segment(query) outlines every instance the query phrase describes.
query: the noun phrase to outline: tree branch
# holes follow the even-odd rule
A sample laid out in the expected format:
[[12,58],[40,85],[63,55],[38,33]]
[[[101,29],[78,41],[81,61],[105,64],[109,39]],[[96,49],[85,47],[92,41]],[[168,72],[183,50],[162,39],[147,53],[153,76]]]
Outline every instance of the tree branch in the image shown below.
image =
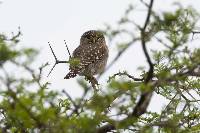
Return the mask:
[[[141,39],[142,47],[148,63],[149,65],[149,70],[147,76],[144,81],[144,85],[145,84],[147,85],[152,78],[153,76],[154,66],[151,60],[146,47],[146,31],[145,33],[148,23],[149,23],[152,10],[153,2],[155,0],[151,0],[149,6],[147,15],[145,23],[142,29],[141,30]],[[132,116],[138,117],[144,113],[145,113],[146,110],[148,106],[153,93],[152,88],[149,92],[149,89],[147,89],[148,91],[142,93],[141,97],[140,98],[133,111]]]
[[[135,109],[137,108],[138,109],[142,109],[137,111],[139,112],[132,113],[134,114],[130,114],[124,119],[119,121],[113,120],[113,122],[105,125],[97,129],[97,133],[105,133],[116,129],[116,125],[120,125],[120,124],[132,119],[137,119],[141,114],[142,116],[142,112],[146,110],[142,110],[144,109],[144,106],[136,106]],[[196,65],[195,65],[191,68],[186,71],[185,69],[185,71],[181,71],[177,73],[172,75],[169,77],[157,80],[152,80],[152,88],[160,87],[159,86],[159,85],[164,83],[165,82],[171,82],[168,84],[172,85],[172,83],[177,81],[178,77],[183,76],[194,76],[190,74],[197,69],[196,68],[200,67],[198,66],[199,62],[197,62]],[[186,101],[186,103],[192,102],[196,102],[200,100],[188,100],[188,98],[182,95],[181,95]],[[179,92],[177,92],[172,99],[170,99],[172,100],[176,97]],[[151,98],[152,93],[149,93],[148,98],[146,99]],[[145,100],[144,104],[141,105],[145,105],[147,103],[146,101],[148,100]],[[198,75],[195,77],[199,77]],[[169,105],[171,102],[173,101],[170,101]],[[146,105],[145,107],[147,107]]]
[[142,81],[145,79],[141,78],[135,78],[135,77],[131,75],[126,72],[119,72],[113,75],[114,76],[109,77],[108,82],[110,82],[110,80],[115,78],[117,76],[126,76],[134,81]]
[[[152,78],[153,76],[154,66],[147,51],[146,44],[146,31],[145,33],[148,24],[150,20],[150,18],[152,11],[153,1],[155,0],[151,0],[149,6],[147,15],[144,26],[143,27],[141,30],[141,41],[143,50],[145,55],[147,59],[147,61],[149,65],[149,69],[147,77],[144,79],[144,83],[147,85]],[[132,114],[131,114],[126,118],[121,121],[118,122],[121,123],[122,123],[127,120],[131,118],[137,118],[145,112],[149,104],[150,100],[152,96],[153,91],[151,90],[152,91],[145,92],[142,94],[138,102],[133,110]],[[98,133],[105,133],[110,131],[116,129],[115,125],[111,124],[106,124],[108,125],[103,126],[98,129],[97,130]]]

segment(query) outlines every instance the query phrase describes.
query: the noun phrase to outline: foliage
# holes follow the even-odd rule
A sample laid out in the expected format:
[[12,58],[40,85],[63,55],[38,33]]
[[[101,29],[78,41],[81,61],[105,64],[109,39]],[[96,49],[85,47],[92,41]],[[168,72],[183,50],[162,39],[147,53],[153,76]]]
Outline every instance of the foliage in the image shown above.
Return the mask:
[[[108,70],[121,56],[128,48],[137,42],[141,42],[145,56],[149,65],[149,70],[140,67],[141,75],[137,78],[129,74],[125,71],[110,75],[107,85],[106,91],[95,91],[87,84],[85,80],[79,80],[78,82],[84,90],[83,96],[79,98],[73,99],[64,89],[61,93],[49,87],[49,83],[42,82],[43,70],[48,64],[44,64],[39,68],[39,72],[31,67],[31,63],[34,61],[37,51],[31,48],[23,48],[18,44],[19,40],[20,32],[9,39],[6,35],[0,34],[0,101],[0,124],[1,132],[47,132],[86,133],[90,133],[97,132],[101,133],[109,131],[123,132],[123,131],[148,133],[153,132],[164,132],[169,133],[174,132],[178,133],[195,132],[200,132],[200,107],[199,102],[200,90],[200,47],[192,48],[191,44],[193,40],[192,35],[199,32],[194,32],[199,16],[196,10],[191,7],[184,8],[179,4],[175,12],[157,12],[152,9],[153,4],[153,0],[151,0],[150,5],[141,1],[144,6],[148,9],[144,25],[140,25],[133,21],[130,16],[135,10],[132,5],[127,9],[124,15],[117,25],[120,26],[116,29],[111,26],[106,26],[105,33],[109,38],[111,43],[122,34],[131,38],[127,41],[117,43],[118,53],[106,70]],[[146,110],[152,97],[154,93],[170,101],[163,108],[160,113],[153,112]],[[148,53],[146,46],[153,41],[162,46],[162,50],[155,49]],[[15,76],[19,69],[23,69],[30,78],[21,76]],[[9,71],[8,66],[17,67],[16,74]],[[128,28],[124,25],[130,25],[136,28],[135,30]],[[71,62],[76,65],[78,61]]]

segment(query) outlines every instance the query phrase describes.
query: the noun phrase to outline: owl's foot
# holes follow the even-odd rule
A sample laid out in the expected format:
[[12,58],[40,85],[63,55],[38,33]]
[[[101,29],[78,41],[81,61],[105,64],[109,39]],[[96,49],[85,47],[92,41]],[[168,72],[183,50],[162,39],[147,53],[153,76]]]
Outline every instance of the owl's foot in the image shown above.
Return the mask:
[[85,78],[88,82],[89,80],[89,83],[91,83],[93,88],[96,90],[98,89],[95,87],[99,85],[98,82],[95,77],[91,76],[85,76]]

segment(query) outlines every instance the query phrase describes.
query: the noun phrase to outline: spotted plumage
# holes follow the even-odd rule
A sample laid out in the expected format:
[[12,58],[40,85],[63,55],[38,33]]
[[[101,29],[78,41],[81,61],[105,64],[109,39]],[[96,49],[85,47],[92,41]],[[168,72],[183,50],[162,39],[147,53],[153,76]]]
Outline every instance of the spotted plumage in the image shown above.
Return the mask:
[[99,31],[93,30],[92,30],[85,32],[81,37],[80,41],[80,45],[74,50],[72,58],[77,59],[80,61],[78,65],[75,66],[70,64],[70,69],[69,67],[70,72],[65,76],[65,79],[67,79],[75,77],[77,75],[85,76],[89,76],[89,77],[100,73],[103,71],[106,65],[108,57],[108,51],[109,53],[103,34]]

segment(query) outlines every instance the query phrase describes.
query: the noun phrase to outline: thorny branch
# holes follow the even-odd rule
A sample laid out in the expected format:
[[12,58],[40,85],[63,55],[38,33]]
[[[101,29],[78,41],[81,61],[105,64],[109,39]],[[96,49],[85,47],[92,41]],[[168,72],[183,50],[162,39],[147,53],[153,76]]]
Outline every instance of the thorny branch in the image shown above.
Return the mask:
[[[49,42],[48,43],[50,48],[55,60],[55,62],[53,66],[48,74],[47,78],[49,76],[57,64],[62,63],[69,63],[69,61],[62,61],[58,60]],[[68,45],[66,45],[68,52],[71,58],[71,55],[67,46]]]

